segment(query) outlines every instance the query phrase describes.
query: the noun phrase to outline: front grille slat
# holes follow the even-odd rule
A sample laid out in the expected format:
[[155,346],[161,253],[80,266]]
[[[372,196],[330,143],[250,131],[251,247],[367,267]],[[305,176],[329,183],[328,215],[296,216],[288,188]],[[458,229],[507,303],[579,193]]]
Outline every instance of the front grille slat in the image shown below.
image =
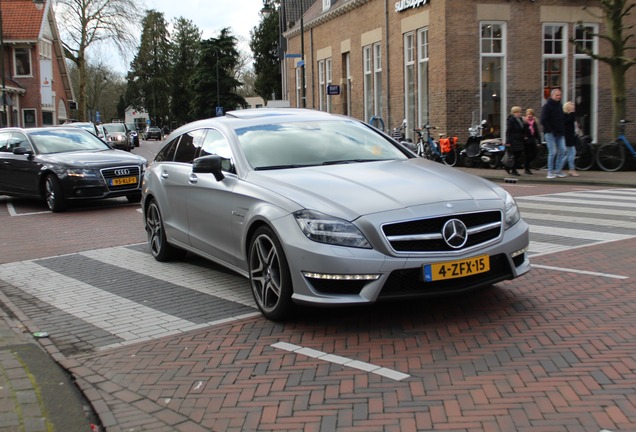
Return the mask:
[[[502,212],[496,210],[482,212],[459,214],[387,224],[382,227],[383,233],[395,252],[400,253],[415,253],[452,252],[474,247],[497,239],[502,234]],[[451,219],[459,219],[465,224],[468,230],[468,239],[465,245],[459,249],[452,248],[443,240],[442,231],[445,223]]]

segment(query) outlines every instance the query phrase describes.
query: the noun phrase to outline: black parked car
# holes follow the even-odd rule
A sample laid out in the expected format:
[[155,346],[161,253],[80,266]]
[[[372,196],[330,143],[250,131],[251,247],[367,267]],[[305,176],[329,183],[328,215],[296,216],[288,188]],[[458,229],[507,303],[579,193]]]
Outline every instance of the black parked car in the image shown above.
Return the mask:
[[163,134],[161,130],[157,127],[148,127],[145,132],[145,139],[148,140],[152,139],[161,140],[163,139]]
[[77,127],[9,128],[0,129],[0,194],[23,197],[39,198],[45,200],[50,210],[57,212],[65,210],[68,200],[97,199],[124,196],[131,202],[139,202],[141,195],[141,183],[147,163],[146,158],[114,149],[92,134]]

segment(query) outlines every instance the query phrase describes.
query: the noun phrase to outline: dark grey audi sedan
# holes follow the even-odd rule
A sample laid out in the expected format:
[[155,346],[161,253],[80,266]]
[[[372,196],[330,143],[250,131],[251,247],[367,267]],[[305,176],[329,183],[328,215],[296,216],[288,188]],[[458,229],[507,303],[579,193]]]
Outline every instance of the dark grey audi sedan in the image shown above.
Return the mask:
[[75,127],[9,128],[0,129],[0,194],[21,197],[37,198],[45,200],[49,209],[55,212],[66,210],[68,200],[77,200],[107,198],[125,196],[130,202],[138,202],[141,197],[141,182],[147,163],[146,159],[140,156],[114,149],[94,135],[80,128]]
[[327,306],[370,303],[380,300],[457,293],[521,276],[531,268],[526,252],[529,242],[528,226],[522,219],[513,197],[498,185],[447,166],[417,157],[385,134],[356,119],[309,110],[293,109],[257,109],[228,112],[225,116],[195,122],[174,130],[144,175],[142,205],[150,250],[155,259],[163,262],[189,251],[227,267],[249,278],[257,307],[270,319],[283,319],[293,312],[294,302]]

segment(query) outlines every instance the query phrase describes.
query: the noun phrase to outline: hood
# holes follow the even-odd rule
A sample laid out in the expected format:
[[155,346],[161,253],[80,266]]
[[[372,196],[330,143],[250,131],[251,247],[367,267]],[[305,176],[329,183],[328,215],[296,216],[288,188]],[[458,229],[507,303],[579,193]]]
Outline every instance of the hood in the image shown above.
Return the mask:
[[99,151],[73,152],[49,154],[39,156],[42,162],[47,162],[66,165],[76,167],[84,167],[97,166],[99,167],[113,165],[122,165],[126,164],[135,165],[146,163],[146,159],[140,156],[129,153],[121,150],[109,149],[110,150]]
[[283,196],[304,207],[349,220],[353,220],[363,215],[443,202],[479,200],[487,199],[502,200],[501,195],[496,192],[497,186],[481,178],[444,165],[419,158],[405,160],[373,162],[267,171],[252,171],[246,180]]

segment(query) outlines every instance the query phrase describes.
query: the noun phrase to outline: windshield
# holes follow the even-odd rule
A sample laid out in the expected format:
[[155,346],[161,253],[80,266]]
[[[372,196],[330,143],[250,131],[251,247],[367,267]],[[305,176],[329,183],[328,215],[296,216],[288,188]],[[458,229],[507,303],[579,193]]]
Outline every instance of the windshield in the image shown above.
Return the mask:
[[40,154],[48,154],[81,151],[97,151],[110,149],[110,147],[94,135],[78,128],[71,130],[47,130],[30,132],[29,135],[35,147]]
[[114,123],[112,124],[108,124],[104,125],[104,129],[109,133],[121,132],[124,133],[126,132],[124,125],[125,124],[119,123]]
[[236,129],[240,144],[249,163],[255,170],[292,168],[321,165],[364,162],[397,159],[407,159],[408,156],[380,134],[356,121],[343,119],[334,120],[304,121],[267,124]]

